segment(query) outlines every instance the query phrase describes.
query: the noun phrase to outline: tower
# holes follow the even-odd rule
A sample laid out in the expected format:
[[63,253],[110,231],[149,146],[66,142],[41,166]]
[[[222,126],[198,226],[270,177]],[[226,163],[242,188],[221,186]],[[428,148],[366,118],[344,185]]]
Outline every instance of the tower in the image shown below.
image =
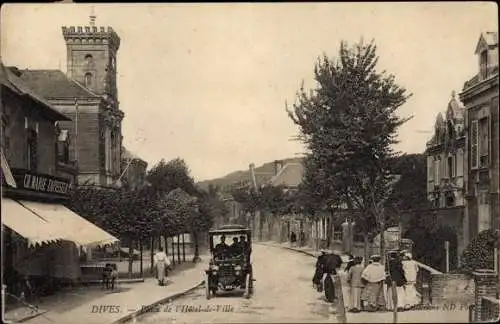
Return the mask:
[[67,51],[67,73],[68,77],[78,82],[96,94],[102,95],[116,103],[118,98],[116,82],[117,73],[116,60],[117,52],[120,45],[120,39],[116,32],[110,27],[95,27],[95,17],[92,13],[90,17],[90,26],[80,26],[62,27],[62,32],[66,43]]

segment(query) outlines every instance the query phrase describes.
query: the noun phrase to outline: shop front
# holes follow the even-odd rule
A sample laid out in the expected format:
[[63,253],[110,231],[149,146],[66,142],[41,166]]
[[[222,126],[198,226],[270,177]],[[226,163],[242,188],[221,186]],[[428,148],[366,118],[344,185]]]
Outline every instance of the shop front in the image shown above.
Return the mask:
[[2,178],[3,186],[1,210],[2,211],[3,263],[5,271],[5,283],[12,294],[19,295],[23,290],[27,279],[42,294],[51,292],[61,284],[78,282],[81,277],[80,262],[81,247],[102,246],[115,243],[118,239],[88,221],[65,206],[72,184],[69,180],[45,174],[36,173],[23,169],[10,168],[2,162]]

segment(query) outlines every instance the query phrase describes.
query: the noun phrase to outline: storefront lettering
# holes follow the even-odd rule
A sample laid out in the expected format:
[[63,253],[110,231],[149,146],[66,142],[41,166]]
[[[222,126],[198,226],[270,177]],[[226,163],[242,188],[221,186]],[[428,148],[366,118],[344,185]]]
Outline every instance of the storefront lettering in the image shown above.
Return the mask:
[[23,178],[23,182],[22,184],[24,189],[32,190],[37,191],[49,193],[62,194],[64,195],[67,194],[70,187],[72,185],[68,182],[55,179],[40,175],[25,173]]

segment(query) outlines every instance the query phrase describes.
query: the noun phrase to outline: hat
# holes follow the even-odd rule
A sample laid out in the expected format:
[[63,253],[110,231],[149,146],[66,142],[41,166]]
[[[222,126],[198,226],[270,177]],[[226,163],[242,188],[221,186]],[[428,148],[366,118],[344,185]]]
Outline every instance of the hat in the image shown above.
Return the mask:
[[324,248],[320,249],[320,252],[323,253],[330,253],[330,250],[326,249],[327,248]]

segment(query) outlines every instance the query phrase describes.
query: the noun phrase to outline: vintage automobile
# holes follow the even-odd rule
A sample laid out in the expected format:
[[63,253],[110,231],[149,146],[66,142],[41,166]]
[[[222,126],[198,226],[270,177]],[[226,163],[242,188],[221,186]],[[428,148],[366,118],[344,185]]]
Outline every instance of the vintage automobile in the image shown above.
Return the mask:
[[[244,289],[244,296],[249,299],[253,292],[253,283],[254,281],[250,257],[251,253],[251,230],[241,225],[226,225],[216,229],[209,231],[209,246],[212,257],[209,263],[208,269],[206,270],[205,287],[206,298],[208,299],[212,296],[216,296],[218,291],[231,291],[237,289]],[[239,245],[237,247],[229,245],[233,242],[234,238],[238,238],[238,245],[241,236],[245,237],[247,244],[246,250]],[[221,248],[218,244],[224,240],[228,244]]]

